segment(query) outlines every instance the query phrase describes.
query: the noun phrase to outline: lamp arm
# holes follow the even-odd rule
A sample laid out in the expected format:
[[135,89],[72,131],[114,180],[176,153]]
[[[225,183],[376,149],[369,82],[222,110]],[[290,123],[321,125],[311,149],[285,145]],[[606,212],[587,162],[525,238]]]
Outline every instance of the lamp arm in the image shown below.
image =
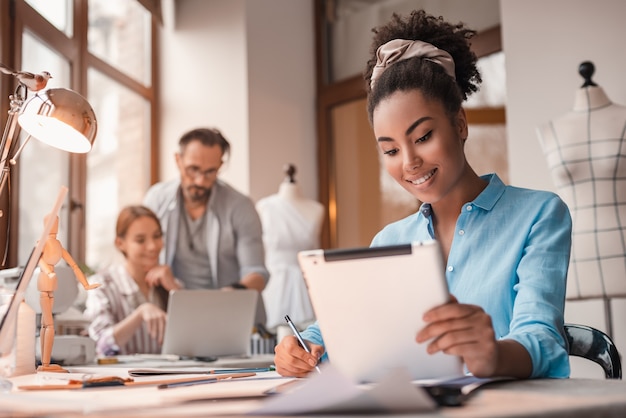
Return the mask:
[[28,135],[23,141],[20,145],[20,146],[13,156],[9,161],[10,165],[14,165],[17,163],[17,159],[28,142],[32,136]]
[[7,180],[9,169],[10,171],[9,160],[9,154],[13,144],[17,123],[17,116],[25,100],[25,96],[24,87],[20,84],[16,89],[14,94],[9,96],[10,104],[7,121],[0,144],[0,195],[1,195]]
[[9,114],[5,131],[3,135],[2,141],[0,147],[1,151],[0,170],[0,194],[1,196],[8,178],[8,175],[10,170],[9,159],[8,155],[13,141],[13,137],[17,120],[14,114]]

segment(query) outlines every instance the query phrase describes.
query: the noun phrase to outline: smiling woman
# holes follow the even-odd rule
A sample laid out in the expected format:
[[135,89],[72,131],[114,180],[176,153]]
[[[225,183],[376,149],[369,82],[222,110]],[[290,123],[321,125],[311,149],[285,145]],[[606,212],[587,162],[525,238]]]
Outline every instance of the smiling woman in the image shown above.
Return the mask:
[[[394,13],[408,13],[422,3],[411,0],[339,0],[331,3],[319,0],[317,10],[320,33],[325,40],[319,39],[318,54],[322,59],[318,80],[320,84],[318,101],[320,114],[318,132],[319,149],[320,201],[328,207],[328,219],[322,232],[322,243],[324,247],[366,246],[378,230],[386,224],[414,212],[420,204],[411,194],[402,193],[402,189],[384,169],[381,161],[379,171],[371,170],[378,162],[376,143],[366,116],[365,93],[360,75],[363,63],[368,59],[368,41],[372,27],[383,23]],[[444,14],[449,20],[465,22],[478,31],[471,45],[479,58],[478,65],[481,71],[489,75],[481,90],[464,103],[473,138],[465,147],[468,159],[479,174],[495,172],[507,183],[508,173],[507,142],[504,121],[504,55],[501,51],[499,4],[498,0],[479,0],[469,3],[462,0],[442,0],[425,4],[432,15]]]
[[157,354],[161,352],[166,317],[167,295],[169,291],[181,288],[181,284],[173,275],[168,266],[159,265],[159,254],[163,246],[163,235],[158,217],[149,209],[142,206],[129,206],[122,209],[117,218],[115,247],[123,254],[125,261],[119,264],[114,264],[102,269],[89,280],[103,284],[100,288],[88,292],[85,315],[91,322],[89,329],[90,337],[95,340],[97,353],[103,356],[118,354],[151,353]]
[[[477,377],[509,376],[518,378],[541,377],[564,378],[569,376],[569,363],[563,325],[564,296],[571,239],[571,218],[565,204],[555,193],[505,186],[496,173],[479,176],[467,161],[464,150],[468,135],[467,119],[462,103],[478,89],[481,79],[470,43],[475,32],[462,23],[453,23],[416,9],[406,16],[396,14],[385,24],[375,28],[369,59],[363,74],[367,96],[367,111],[385,168],[392,178],[422,204],[417,212],[384,227],[372,240],[371,247],[377,247],[434,241],[442,248],[451,301],[433,308],[423,315],[424,327],[416,331],[415,344],[424,344],[429,354],[444,353],[460,357],[468,371]],[[276,348],[275,363],[279,374],[302,377],[312,370],[312,366],[325,352],[323,336],[317,323],[305,329],[301,336],[309,342],[310,353],[305,353],[295,340],[285,338]],[[380,309],[394,300],[381,300]],[[386,284],[389,278],[382,275],[377,279]]]

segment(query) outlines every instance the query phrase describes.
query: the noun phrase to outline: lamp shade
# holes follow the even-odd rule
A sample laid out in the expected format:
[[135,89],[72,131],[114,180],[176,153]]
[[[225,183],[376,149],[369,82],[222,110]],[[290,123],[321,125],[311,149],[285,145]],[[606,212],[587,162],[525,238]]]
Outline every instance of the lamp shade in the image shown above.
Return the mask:
[[40,141],[59,149],[70,152],[83,153],[90,151],[97,132],[97,123],[95,113],[86,99],[79,94],[71,90],[62,88],[54,88],[36,94],[24,104],[18,118],[19,124],[26,132]]

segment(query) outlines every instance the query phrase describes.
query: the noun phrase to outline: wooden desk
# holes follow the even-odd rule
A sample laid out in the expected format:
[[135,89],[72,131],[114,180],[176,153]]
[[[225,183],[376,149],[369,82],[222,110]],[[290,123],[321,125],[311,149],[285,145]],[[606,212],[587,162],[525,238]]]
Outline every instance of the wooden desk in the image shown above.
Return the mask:
[[435,417],[523,417],[527,416],[538,417],[626,417],[626,381],[616,380],[572,379],[541,379],[500,383],[482,388],[469,399],[464,406],[456,408],[443,408],[435,414],[429,415]]
[[[208,385],[162,390],[150,387],[124,389],[110,388],[40,393],[42,392],[0,394],[0,416],[61,417],[96,416],[153,417],[181,417],[231,415],[240,416],[264,403],[265,398],[251,398],[216,400],[196,400],[192,402],[172,403],[172,396],[193,399],[199,392],[208,390]],[[532,380],[495,383],[481,388],[460,407],[445,407],[429,413],[413,414],[422,417],[531,417],[626,417],[626,381],[585,379],[567,379],[563,380]],[[90,411],[89,399],[105,400],[120,408],[115,411],[110,410],[98,412]],[[255,383],[250,380],[247,385],[234,381],[227,383],[234,393]],[[13,402],[22,402],[20,409],[6,410],[9,398]],[[74,409],[62,411],[58,409],[60,404],[72,405]],[[282,380],[274,378],[273,382],[280,384]],[[75,408],[82,403],[82,409]],[[377,415],[365,415],[370,418]]]

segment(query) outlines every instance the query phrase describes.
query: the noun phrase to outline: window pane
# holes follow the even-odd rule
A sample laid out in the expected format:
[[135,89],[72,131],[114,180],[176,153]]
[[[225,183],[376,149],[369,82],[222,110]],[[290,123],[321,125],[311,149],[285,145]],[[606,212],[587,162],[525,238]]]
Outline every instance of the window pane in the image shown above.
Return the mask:
[[86,264],[94,270],[113,260],[118,252],[114,249],[115,223],[119,208],[129,204],[140,204],[150,182],[150,105],[148,101],[92,68],[88,72],[89,100],[98,118],[98,134],[92,150],[87,154],[86,241]]
[[474,124],[469,126],[469,130],[470,134],[466,142],[465,149],[466,156],[469,163],[477,174],[481,175],[496,172],[506,185],[509,180],[508,150],[507,145],[506,126],[499,124]]
[[[20,266],[24,264],[43,229],[43,218],[50,210],[62,185],[69,186],[69,154],[31,138],[17,160],[17,166],[20,172],[19,199],[19,239],[18,262]],[[22,71],[38,72],[45,69],[54,76],[48,83],[47,88],[69,87],[70,71],[69,63],[61,56],[49,48],[27,31],[23,33]],[[66,205],[61,209],[58,238],[66,247],[69,225],[69,215]],[[26,136],[22,133],[22,140]]]
[[90,52],[145,85],[151,85],[150,59],[151,41],[150,33],[151,29],[151,14],[141,6],[138,1],[118,0],[89,0],[89,9],[88,47]]
[[326,12],[329,25],[325,28],[329,41],[329,50],[325,53],[329,63],[329,83],[336,82],[361,74],[369,57],[369,50],[372,39],[372,28],[387,23],[394,12],[406,17],[414,9],[425,8],[428,13],[436,16],[443,15],[449,22],[462,21],[468,24],[470,28],[478,31],[495,26],[500,23],[499,4],[498,0],[442,0],[433,1],[421,0],[337,0],[333,2],[326,2],[327,6],[333,8]]
[[505,56],[504,52],[500,51],[478,59],[477,66],[481,74],[483,82],[482,82],[479,90],[470,96],[463,106],[469,108],[494,107],[504,107],[506,104],[506,83]]
[[73,33],[72,19],[73,11],[73,4],[72,0],[26,0],[27,3],[58,29],[64,32],[68,37],[72,37]]

